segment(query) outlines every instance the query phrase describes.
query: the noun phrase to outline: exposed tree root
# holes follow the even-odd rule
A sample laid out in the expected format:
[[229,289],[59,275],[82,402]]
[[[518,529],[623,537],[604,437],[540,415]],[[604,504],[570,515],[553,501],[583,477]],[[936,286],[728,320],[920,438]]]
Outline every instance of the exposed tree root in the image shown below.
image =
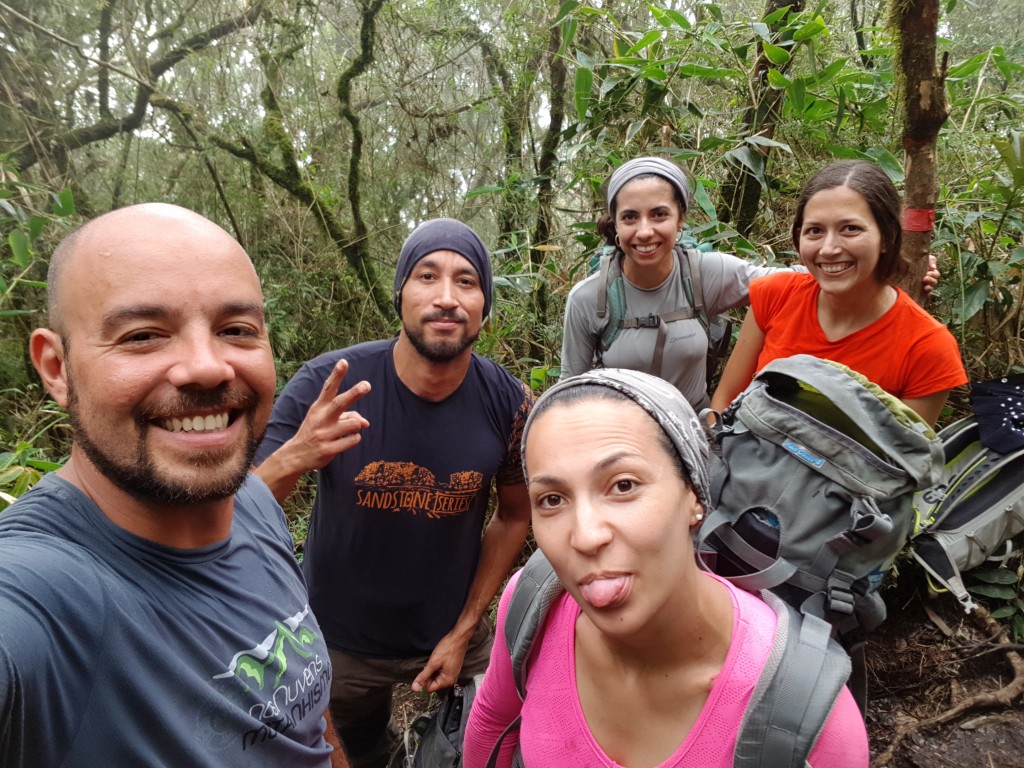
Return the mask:
[[892,760],[896,750],[907,736],[917,732],[953,721],[969,711],[1009,707],[1015,700],[1024,696],[1024,660],[1018,652],[1021,646],[1011,643],[1001,625],[993,619],[985,608],[978,606],[971,616],[981,628],[993,638],[991,642],[1000,650],[1005,650],[1006,656],[1014,672],[1014,677],[1008,684],[998,690],[981,693],[965,699],[953,707],[935,716],[897,727],[887,748],[874,759],[871,764],[872,768],[886,768]]

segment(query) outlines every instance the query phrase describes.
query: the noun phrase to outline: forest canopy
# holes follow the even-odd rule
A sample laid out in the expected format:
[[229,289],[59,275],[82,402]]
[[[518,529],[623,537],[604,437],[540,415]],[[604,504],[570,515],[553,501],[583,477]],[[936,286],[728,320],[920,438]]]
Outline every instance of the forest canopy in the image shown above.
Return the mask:
[[[602,202],[601,183],[614,166],[638,154],[661,154],[689,167],[696,187],[688,234],[698,241],[769,264],[793,259],[788,229],[795,197],[806,176],[835,157],[874,159],[904,188],[908,140],[903,94],[910,56],[926,41],[935,94],[935,226],[927,245],[939,258],[943,278],[928,307],[957,335],[970,375],[978,379],[1020,370],[1024,247],[1024,23],[1015,0],[915,2],[937,19],[932,39],[905,33],[889,0],[641,3],[632,0],[467,2],[456,0],[107,0],[0,0],[0,453],[0,490],[12,495],[63,456],[67,425],[37,383],[25,347],[30,329],[45,322],[45,276],[48,257],[59,238],[89,218],[122,205],[155,200],[177,203],[215,219],[246,246],[263,280],[280,380],[320,352],[396,331],[388,292],[400,244],[413,227],[429,217],[452,216],[473,226],[493,250],[498,290],[492,320],[477,349],[540,387],[557,368],[565,295],[587,271]],[[964,404],[963,393],[950,405],[947,420]]]

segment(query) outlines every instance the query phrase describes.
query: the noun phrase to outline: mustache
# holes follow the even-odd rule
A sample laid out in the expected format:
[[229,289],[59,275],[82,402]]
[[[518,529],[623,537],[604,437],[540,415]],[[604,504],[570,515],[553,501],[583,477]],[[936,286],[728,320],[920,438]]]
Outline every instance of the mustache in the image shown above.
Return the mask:
[[422,317],[424,322],[430,322],[438,320],[444,320],[462,323],[466,322],[467,319],[454,310],[436,310]]
[[252,389],[229,384],[225,384],[218,387],[206,390],[179,389],[174,396],[164,398],[154,403],[149,403],[139,409],[138,418],[144,422],[190,411],[215,410],[245,410],[254,409],[260,402],[259,395]]

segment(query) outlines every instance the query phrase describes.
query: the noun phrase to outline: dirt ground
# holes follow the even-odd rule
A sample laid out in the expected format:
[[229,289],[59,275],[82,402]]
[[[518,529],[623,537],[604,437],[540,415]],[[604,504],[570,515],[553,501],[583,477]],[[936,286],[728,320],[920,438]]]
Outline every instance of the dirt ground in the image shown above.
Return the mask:
[[[921,729],[914,728],[919,723],[940,714],[975,694],[995,691],[1013,680],[1013,670],[1004,652],[984,653],[987,637],[950,596],[927,597],[922,576],[911,563],[904,566],[899,588],[884,591],[890,617],[874,634],[868,645],[869,700],[867,722],[871,746],[872,768],[1024,768],[1024,702],[1019,698],[1011,705],[969,711],[949,723]],[[399,724],[405,724],[429,708],[425,698],[402,687],[396,694],[395,713]],[[896,738],[897,743],[890,759],[880,759]]]

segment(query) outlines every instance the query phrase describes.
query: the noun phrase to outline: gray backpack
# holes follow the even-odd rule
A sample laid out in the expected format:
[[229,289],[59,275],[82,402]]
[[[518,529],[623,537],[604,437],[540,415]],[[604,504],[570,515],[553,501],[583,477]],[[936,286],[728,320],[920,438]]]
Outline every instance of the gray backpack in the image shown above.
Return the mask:
[[649,372],[661,376],[663,355],[668,332],[667,323],[680,320],[697,319],[708,337],[707,380],[709,388],[721,362],[726,358],[732,338],[731,331],[732,320],[728,314],[709,316],[704,300],[701,266],[701,253],[697,248],[677,246],[674,250],[685,295],[690,305],[664,314],[644,317],[627,317],[625,290],[621,268],[621,251],[613,246],[604,246],[600,253],[597,298],[597,317],[605,323],[595,345],[596,367],[603,367],[603,356],[623,329],[647,328],[656,329],[658,335]]
[[804,613],[826,619],[847,649],[885,619],[885,605],[876,590],[896,555],[903,549],[913,528],[912,493],[933,486],[940,479],[942,447],[934,431],[916,413],[848,367],[803,354],[770,362],[719,418],[712,432],[721,456],[713,462],[711,477],[711,511],[700,530],[698,549],[703,564],[746,590],[771,590]]
[[[829,625],[813,616],[803,616],[769,592],[761,595],[776,612],[778,623],[772,647],[740,726],[734,753],[734,768],[803,768],[812,749],[850,673],[850,660],[841,647],[831,638]],[[531,557],[522,571],[510,601],[505,623],[505,640],[510,653],[514,680],[521,698],[525,698],[526,667],[532,649],[552,603],[561,596],[563,589],[547,559],[538,549]],[[487,768],[494,768],[504,739],[519,729],[518,717],[503,732],[492,750]],[[518,746],[512,762],[513,768],[524,768]]]
[[978,420],[972,416],[951,424],[940,432],[946,459],[941,480],[936,486],[914,495],[913,504],[917,519],[917,528],[911,550],[914,557],[925,569],[934,588],[943,587],[955,596],[967,612],[974,611],[975,604],[964,584],[961,574],[990,560],[1011,555],[1014,540],[1024,529],[1024,441],[1014,444],[1004,440],[999,446],[1007,451],[1000,452],[985,444]]

